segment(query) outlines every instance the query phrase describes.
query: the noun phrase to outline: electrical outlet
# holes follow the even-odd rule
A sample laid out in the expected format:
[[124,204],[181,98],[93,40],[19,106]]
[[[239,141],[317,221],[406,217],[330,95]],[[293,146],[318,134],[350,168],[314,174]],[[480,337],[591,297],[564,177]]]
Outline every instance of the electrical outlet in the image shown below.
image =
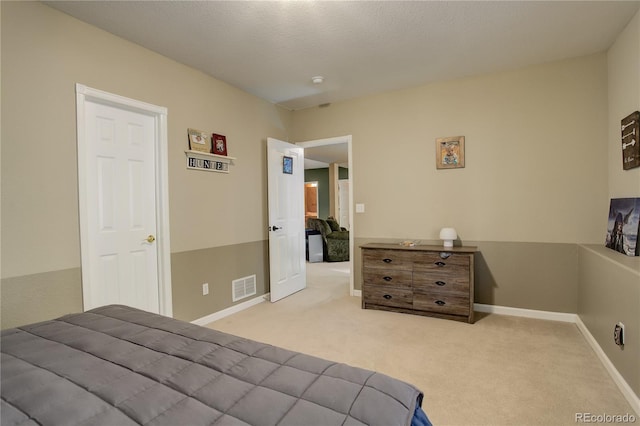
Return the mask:
[[621,322],[619,322],[615,325],[614,330],[614,342],[617,344],[615,345],[624,346],[624,324]]
[[208,295],[209,293],[209,284],[207,283],[203,283],[202,286],[202,294],[204,295]]

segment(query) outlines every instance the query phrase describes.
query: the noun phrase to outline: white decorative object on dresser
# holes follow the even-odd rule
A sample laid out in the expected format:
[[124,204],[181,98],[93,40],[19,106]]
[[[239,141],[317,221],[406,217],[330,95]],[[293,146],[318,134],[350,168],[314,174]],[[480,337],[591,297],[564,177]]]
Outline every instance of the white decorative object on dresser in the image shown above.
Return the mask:
[[422,315],[473,323],[474,283],[474,257],[477,247],[458,247],[444,248],[440,246],[417,246],[409,247],[397,244],[370,243],[362,246],[362,308],[384,310]]

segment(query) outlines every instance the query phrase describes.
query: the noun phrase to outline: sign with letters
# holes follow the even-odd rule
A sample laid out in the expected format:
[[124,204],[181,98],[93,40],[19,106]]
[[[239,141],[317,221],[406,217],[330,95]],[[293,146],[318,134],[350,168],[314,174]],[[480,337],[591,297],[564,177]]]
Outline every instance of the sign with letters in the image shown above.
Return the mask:
[[225,173],[229,173],[229,164],[225,162],[213,160],[197,158],[188,156],[187,159],[187,169],[194,169],[212,171]]

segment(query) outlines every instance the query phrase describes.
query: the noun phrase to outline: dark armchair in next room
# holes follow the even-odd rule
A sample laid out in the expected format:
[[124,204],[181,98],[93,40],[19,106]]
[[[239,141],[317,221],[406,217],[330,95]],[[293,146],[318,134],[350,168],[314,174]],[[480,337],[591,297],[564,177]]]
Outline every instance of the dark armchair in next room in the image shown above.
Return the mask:
[[341,228],[335,219],[329,218],[326,220],[315,218],[309,218],[307,221],[307,228],[319,231],[322,236],[323,242],[324,260],[330,262],[349,261],[349,232],[345,228]]

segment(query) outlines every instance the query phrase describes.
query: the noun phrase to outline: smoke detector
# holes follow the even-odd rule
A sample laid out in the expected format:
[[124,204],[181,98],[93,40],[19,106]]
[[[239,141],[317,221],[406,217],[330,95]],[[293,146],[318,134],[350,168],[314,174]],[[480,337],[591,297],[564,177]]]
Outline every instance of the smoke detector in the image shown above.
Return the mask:
[[324,79],[324,77],[320,76],[315,76],[311,79],[314,84],[319,84],[323,83]]

